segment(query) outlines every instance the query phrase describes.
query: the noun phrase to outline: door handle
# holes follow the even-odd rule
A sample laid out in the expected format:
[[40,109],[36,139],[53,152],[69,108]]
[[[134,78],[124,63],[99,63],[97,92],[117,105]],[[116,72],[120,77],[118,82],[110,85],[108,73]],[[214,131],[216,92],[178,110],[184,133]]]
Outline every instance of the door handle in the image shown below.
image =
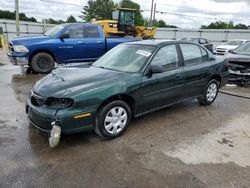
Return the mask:
[[97,44],[99,44],[103,43],[103,41],[97,41]]
[[175,79],[178,80],[182,78],[182,76],[180,75],[176,75]]

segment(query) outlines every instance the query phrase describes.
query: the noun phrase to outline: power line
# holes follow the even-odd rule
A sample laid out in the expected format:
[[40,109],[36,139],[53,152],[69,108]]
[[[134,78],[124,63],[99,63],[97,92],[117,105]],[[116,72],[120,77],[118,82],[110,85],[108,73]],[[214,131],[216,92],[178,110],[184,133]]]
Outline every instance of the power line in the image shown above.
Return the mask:
[[[193,11],[193,13],[210,14],[221,14],[221,12],[218,12],[205,10],[204,9],[200,11],[194,8],[188,7],[187,9],[187,7],[171,5],[163,2],[155,2],[158,4],[162,4],[160,5],[176,8],[186,10]],[[250,20],[250,18],[220,18],[216,17],[200,16],[195,16],[187,15],[185,14],[185,15],[186,17],[201,18],[215,19],[232,20]],[[245,14],[234,14],[227,12],[222,12],[224,14],[231,14],[236,17],[237,16],[245,16]],[[178,15],[180,16],[184,15],[184,14],[178,13],[176,13],[166,12],[166,14]],[[135,2],[139,3],[139,2],[144,4],[147,3],[151,3],[148,1],[138,0]],[[164,11],[159,11],[156,13],[160,13]],[[126,1],[131,1],[129,0],[123,0]],[[146,10],[144,11],[149,11],[147,10]]]
[[83,5],[76,4],[70,3],[66,3],[57,1],[47,0],[40,0],[40,1],[52,3],[61,4],[70,5],[74,6],[83,7]]
[[[196,16],[190,15],[179,13],[175,13],[164,11],[156,11],[156,13],[165,14],[173,15],[178,16],[188,17],[197,18],[213,19],[224,20],[230,20],[228,21],[233,20],[250,20],[250,18],[224,18],[214,17],[200,16]],[[146,12],[151,11],[149,10],[141,10],[141,12],[147,11]]]

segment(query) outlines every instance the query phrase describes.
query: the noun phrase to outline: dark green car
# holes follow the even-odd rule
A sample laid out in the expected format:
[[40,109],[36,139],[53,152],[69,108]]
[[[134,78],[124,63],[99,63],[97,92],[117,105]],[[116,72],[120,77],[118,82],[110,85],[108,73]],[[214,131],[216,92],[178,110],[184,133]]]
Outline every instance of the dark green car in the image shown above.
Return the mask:
[[197,98],[200,104],[205,105],[209,105],[213,103],[216,98],[219,88],[227,82],[228,72],[228,63],[226,59],[222,57],[216,60],[214,56],[202,46],[191,42],[179,41],[145,40],[147,41],[134,42],[126,44],[122,44],[112,49],[92,65],[84,68],[74,67],[60,68],[55,70],[44,78],[38,81],[33,88],[27,100],[26,111],[32,124],[41,130],[50,133],[51,148],[53,146],[53,139],[60,137],[60,133],[75,133],[89,129],[94,129],[96,133],[105,139],[115,138],[121,135],[125,131],[129,124],[132,117],[137,117],[153,111],[159,109],[181,102],[184,100]]

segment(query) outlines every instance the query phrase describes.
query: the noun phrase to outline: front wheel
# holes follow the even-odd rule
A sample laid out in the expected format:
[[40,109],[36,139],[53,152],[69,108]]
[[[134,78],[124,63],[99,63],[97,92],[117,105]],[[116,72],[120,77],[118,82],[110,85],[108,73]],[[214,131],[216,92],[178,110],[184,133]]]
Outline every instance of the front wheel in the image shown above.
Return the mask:
[[197,98],[199,103],[206,106],[212,104],[215,100],[217,96],[219,88],[219,85],[217,80],[213,79],[207,84],[207,85],[205,90],[202,96]]
[[38,53],[33,56],[31,60],[30,65],[33,71],[37,73],[47,73],[51,72],[55,65],[54,59],[51,55],[47,53],[41,52],[42,53]]
[[125,102],[120,100],[116,100],[116,101],[111,102],[104,106],[99,112],[96,119],[95,130],[96,133],[101,137],[105,139],[110,139],[115,138],[123,134],[128,126],[129,123],[131,119],[131,111],[129,105]]

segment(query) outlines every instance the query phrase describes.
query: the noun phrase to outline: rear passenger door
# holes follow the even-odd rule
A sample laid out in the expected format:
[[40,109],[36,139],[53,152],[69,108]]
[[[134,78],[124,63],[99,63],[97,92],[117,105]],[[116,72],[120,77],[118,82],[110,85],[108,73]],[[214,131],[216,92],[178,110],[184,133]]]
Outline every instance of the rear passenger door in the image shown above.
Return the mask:
[[198,45],[194,44],[190,44],[186,43],[187,44],[179,44],[181,49],[184,63],[184,98],[190,98],[196,96],[201,95],[205,87],[210,76],[210,64],[208,54],[206,50]]
[[165,71],[161,73],[157,73],[150,75],[144,75],[142,83],[143,105],[143,111],[149,111],[153,109],[161,107],[181,100],[183,93],[183,84],[182,80],[183,74],[182,76],[183,70],[179,65],[179,54],[176,45],[172,45],[168,45],[161,48],[152,59],[151,64],[152,65],[154,64],[163,66]]
[[86,43],[86,49],[87,59],[84,60],[90,60],[92,61],[97,59],[103,55],[105,53],[106,49],[105,37],[102,31],[99,31],[98,26],[94,25],[86,25],[88,26],[84,26],[84,35]]

